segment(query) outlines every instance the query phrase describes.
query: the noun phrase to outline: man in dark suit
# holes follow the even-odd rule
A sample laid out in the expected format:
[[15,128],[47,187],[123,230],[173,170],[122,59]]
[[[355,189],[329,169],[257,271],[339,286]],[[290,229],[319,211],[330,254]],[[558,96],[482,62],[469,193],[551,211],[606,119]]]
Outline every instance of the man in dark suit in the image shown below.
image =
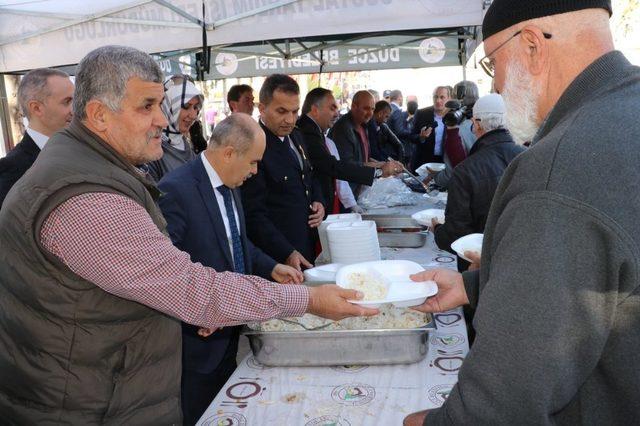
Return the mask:
[[[401,163],[405,156],[404,150],[404,146],[397,136],[389,127],[387,123],[392,113],[392,106],[386,101],[382,100],[375,103],[373,119],[368,122],[368,128],[371,150],[374,158],[386,159],[391,158]],[[401,168],[401,164],[397,164]]]
[[405,158],[400,161],[409,162],[415,149],[414,150],[415,145],[418,141],[418,136],[413,134],[412,129],[412,119],[410,122],[408,112],[402,110],[404,99],[402,92],[399,90],[391,90],[389,97],[389,104],[391,108],[391,114],[387,122],[389,129],[403,142]]
[[247,181],[242,188],[242,195],[247,223],[248,234],[253,243],[276,260],[301,270],[302,266],[310,268],[315,257],[315,247],[318,240],[317,228],[324,217],[324,207],[320,184],[309,161],[302,136],[294,130],[300,105],[299,90],[298,84],[291,77],[281,74],[273,74],[265,80],[259,94],[260,123],[266,135],[266,147],[263,159],[258,166],[257,174]]
[[66,72],[44,68],[32,70],[23,77],[18,89],[18,101],[22,111],[29,123],[21,142],[0,161],[0,208],[9,190],[32,165],[51,135],[64,127],[71,122],[72,114],[72,102],[74,86]]
[[[351,109],[348,113],[342,116],[329,131],[328,137],[334,141],[338,149],[341,161],[374,167],[382,167],[384,163],[377,159],[371,158],[370,151],[370,145],[367,124],[373,115],[374,107],[374,99],[370,92],[365,90],[362,90],[355,93],[352,100]],[[353,192],[356,197],[360,190],[360,185],[356,183],[350,183]]]
[[[445,128],[442,119],[447,112],[445,105],[450,99],[452,94],[450,86],[438,86],[433,93],[433,106],[421,109],[416,112],[413,125],[413,134],[417,136],[416,148],[411,166],[413,171],[424,163],[431,162],[443,163]],[[434,123],[438,125],[434,129]]]
[[307,150],[308,157],[320,181],[323,197],[326,201],[327,213],[331,214],[340,213],[340,206],[336,194],[336,179],[363,185],[372,185],[374,177],[389,176],[400,171],[400,166],[393,163],[386,163],[380,168],[366,166],[339,160],[332,156],[327,145],[325,133],[334,123],[339,116],[337,103],[331,91],[323,88],[315,88],[306,95],[302,108],[302,114],[297,123],[297,127],[303,136]]
[[[280,282],[302,282],[302,274],[293,268],[277,263],[247,240],[243,210],[238,187],[251,175],[255,173],[265,148],[265,139],[262,130],[247,114],[233,114],[214,128],[208,149],[193,160],[166,175],[158,184],[162,194],[159,204],[167,223],[167,229],[175,246],[190,254],[192,261],[218,270],[257,275]],[[194,425],[235,369],[239,327],[227,327],[214,332],[183,323],[182,358],[182,401],[184,424]]]

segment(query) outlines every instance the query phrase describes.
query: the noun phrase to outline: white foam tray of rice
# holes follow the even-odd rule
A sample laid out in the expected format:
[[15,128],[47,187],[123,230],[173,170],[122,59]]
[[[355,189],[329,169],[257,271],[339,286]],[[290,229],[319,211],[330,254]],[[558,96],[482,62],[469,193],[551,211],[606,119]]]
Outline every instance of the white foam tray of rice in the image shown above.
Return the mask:
[[420,272],[424,270],[419,264],[405,260],[384,260],[358,263],[341,267],[336,274],[336,283],[342,287],[361,291],[364,295],[363,300],[354,300],[350,302],[368,307],[377,308],[385,304],[391,304],[397,307],[408,307],[420,305],[425,302],[427,298],[437,294],[437,286],[435,282],[431,281],[415,282],[410,279],[410,275]]

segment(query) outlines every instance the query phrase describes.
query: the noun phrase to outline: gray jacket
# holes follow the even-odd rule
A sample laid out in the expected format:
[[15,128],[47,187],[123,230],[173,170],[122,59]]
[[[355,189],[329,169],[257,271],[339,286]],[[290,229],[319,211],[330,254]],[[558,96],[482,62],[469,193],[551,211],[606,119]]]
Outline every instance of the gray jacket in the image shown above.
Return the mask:
[[508,168],[496,192],[486,225],[481,271],[463,274],[469,299],[477,308],[473,323],[477,333],[476,340],[459,373],[459,380],[443,407],[429,415],[428,425],[437,424],[630,424],[640,419],[640,232],[639,161],[640,121],[636,118],[640,105],[640,69],[631,65],[618,51],[602,56],[581,73],[568,87],[539,130],[530,149],[515,159]]
[[195,158],[195,154],[188,140],[184,139],[185,146],[185,150],[180,150],[171,145],[170,141],[163,133],[162,138],[162,144],[163,156],[158,160],[151,162],[146,165],[148,171],[153,180],[157,183],[161,180],[164,175],[174,170],[192,160]]

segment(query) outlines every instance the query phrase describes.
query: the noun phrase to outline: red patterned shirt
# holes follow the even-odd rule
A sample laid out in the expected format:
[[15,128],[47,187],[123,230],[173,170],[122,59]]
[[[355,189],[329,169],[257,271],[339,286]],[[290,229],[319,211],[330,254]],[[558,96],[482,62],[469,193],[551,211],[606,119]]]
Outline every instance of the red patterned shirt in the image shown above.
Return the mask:
[[46,219],[41,230],[42,245],[78,275],[113,295],[141,303],[191,324],[211,328],[281,317],[302,315],[307,310],[309,294],[305,286],[276,284],[258,277],[218,271],[192,262],[188,254],[175,248],[168,237],[160,232],[144,208],[125,196],[107,193],[88,193],[73,197],[55,208]]

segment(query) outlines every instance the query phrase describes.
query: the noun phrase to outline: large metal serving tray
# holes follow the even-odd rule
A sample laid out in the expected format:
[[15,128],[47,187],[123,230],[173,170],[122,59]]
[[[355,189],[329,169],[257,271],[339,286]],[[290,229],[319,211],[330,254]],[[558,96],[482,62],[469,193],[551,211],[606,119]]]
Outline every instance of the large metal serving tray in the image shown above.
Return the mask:
[[426,234],[419,232],[397,232],[399,233],[391,232],[378,232],[378,239],[380,247],[410,248],[418,248],[424,246],[426,242]]
[[426,356],[428,348],[429,332],[435,329],[434,320],[421,328],[409,329],[347,330],[288,331],[270,332],[255,331],[245,327],[242,332],[249,338],[250,346],[257,361],[266,366],[314,366],[404,364],[419,362]]
[[372,220],[376,223],[376,227],[384,232],[378,232],[378,239],[380,247],[418,248],[423,246],[426,242],[426,233],[422,231],[424,227],[418,223],[409,216],[381,215],[370,214],[361,216],[363,220]]

